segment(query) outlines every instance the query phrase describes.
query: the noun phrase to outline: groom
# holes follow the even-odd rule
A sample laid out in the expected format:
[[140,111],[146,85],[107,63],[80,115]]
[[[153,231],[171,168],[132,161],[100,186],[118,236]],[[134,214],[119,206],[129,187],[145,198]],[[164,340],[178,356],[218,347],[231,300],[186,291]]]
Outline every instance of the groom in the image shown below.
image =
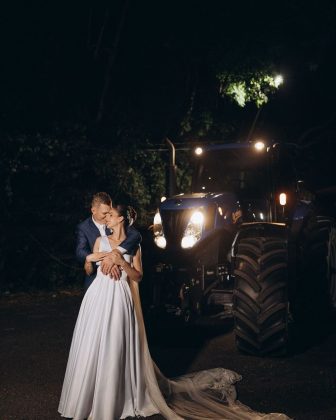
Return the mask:
[[[77,226],[76,233],[76,257],[79,263],[84,267],[86,256],[93,252],[93,247],[97,238],[96,237],[109,235],[110,231],[105,225],[106,215],[111,211],[112,201],[110,196],[105,192],[98,192],[92,197],[91,208],[92,216],[83,221]],[[138,246],[141,240],[141,236],[137,230],[132,226],[127,227],[127,237],[120,245],[117,249],[123,254],[127,252],[129,253]],[[101,263],[101,269],[104,274],[109,274],[113,277],[119,279],[121,274],[118,266],[111,261],[111,255],[109,254],[104,257]],[[96,271],[91,275],[86,275],[84,285],[86,291],[96,276]]]

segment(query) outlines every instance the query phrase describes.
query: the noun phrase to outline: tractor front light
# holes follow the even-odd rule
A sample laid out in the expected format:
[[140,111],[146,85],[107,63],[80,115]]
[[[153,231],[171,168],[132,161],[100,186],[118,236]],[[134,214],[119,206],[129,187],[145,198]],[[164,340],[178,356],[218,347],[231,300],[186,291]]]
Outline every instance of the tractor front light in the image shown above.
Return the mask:
[[157,211],[154,217],[154,227],[157,226],[161,225],[162,228],[162,221],[161,216],[159,212],[160,211]]
[[153,227],[154,239],[155,244],[160,248],[164,249],[166,246],[166,240],[163,231],[162,221],[159,210],[157,211],[154,217]]
[[184,234],[181,241],[181,247],[185,249],[190,248],[192,248],[201,237],[202,232],[204,223],[204,216],[202,212],[200,211],[195,211],[192,215],[185,230]]
[[264,150],[265,148],[265,143],[262,141],[256,141],[254,144],[255,149],[260,152]]
[[166,247],[166,240],[164,236],[156,236],[154,239],[155,244],[160,248],[163,249],[167,248]]
[[281,206],[285,206],[287,202],[287,197],[286,193],[281,193],[279,196],[279,202]]
[[198,240],[196,236],[192,235],[186,235],[182,238],[181,243],[181,247],[185,249],[193,247],[197,241]]

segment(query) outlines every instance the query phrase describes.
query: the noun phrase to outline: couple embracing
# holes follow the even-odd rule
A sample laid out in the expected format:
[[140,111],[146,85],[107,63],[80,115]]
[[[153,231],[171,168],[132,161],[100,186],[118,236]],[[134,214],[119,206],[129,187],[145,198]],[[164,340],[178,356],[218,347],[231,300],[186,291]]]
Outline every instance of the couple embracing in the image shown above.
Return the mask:
[[92,216],[78,226],[76,254],[86,273],[85,286],[87,290],[82,302],[74,331],[58,410],[62,417],[71,418],[75,420],[115,420],[130,417],[147,417],[158,414],[170,420],[192,419],[199,420],[218,419],[216,420],[232,419],[259,420],[289,419],[285,415],[276,413],[270,414],[257,413],[237,400],[234,383],[242,378],[237,373],[220,367],[187,374],[178,378],[168,379],[160,371],[152,359],[148,347],[138,285],[142,277],[142,269],[140,245],[141,235],[132,227],[136,214],[132,208],[123,204],[114,204],[107,193],[96,193],[92,201]]
[[[116,262],[118,255],[127,253],[132,255],[138,251],[141,238],[140,234],[132,225],[136,218],[136,214],[133,208],[122,204],[118,206],[112,207],[112,201],[110,196],[105,192],[98,192],[92,197],[91,206],[91,211],[92,215],[77,226],[76,237],[76,257],[79,262],[84,267],[86,274],[84,284],[86,291],[91,284],[96,276],[96,267],[94,262],[100,262],[102,273],[118,279],[120,278],[121,273]],[[100,237],[108,237],[113,244],[117,244],[114,251],[110,252],[99,252]],[[121,212],[122,220],[122,225],[118,222],[118,233],[113,231],[113,227],[116,228],[114,214]],[[124,224],[124,230],[119,229]]]

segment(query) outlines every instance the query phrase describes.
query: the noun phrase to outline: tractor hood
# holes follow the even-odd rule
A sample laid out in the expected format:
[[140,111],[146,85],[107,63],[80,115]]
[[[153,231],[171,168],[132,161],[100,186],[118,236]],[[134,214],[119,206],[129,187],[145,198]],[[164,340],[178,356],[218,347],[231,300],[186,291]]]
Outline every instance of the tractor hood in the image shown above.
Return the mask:
[[[188,253],[211,241],[211,238],[217,237],[224,230],[232,233],[237,230],[239,223],[244,222],[267,221],[266,210],[267,204],[265,200],[246,200],[246,198],[240,200],[237,194],[229,192],[213,193],[203,193],[181,194],[171,197],[160,204],[159,211],[160,216],[158,224],[154,224],[154,230],[155,239],[159,244],[158,237],[164,244],[165,252],[169,252],[173,250],[182,250]],[[188,244],[189,239],[194,245],[189,246],[183,246],[184,241]]]
[[162,218],[164,231],[169,235],[174,231],[174,236],[179,230],[179,236],[186,227],[190,218],[195,211],[201,211],[204,216],[205,222],[202,236],[205,237],[216,230],[224,228],[229,225],[234,225],[238,222],[252,222],[267,221],[268,218],[267,213],[268,204],[266,200],[260,199],[256,199],[252,200],[244,198],[240,198],[237,194],[228,192],[214,193],[203,193],[181,194],[172,197],[162,202],[159,209]]
[[200,227],[201,231],[200,236],[197,241],[198,245],[227,226],[228,228],[238,221],[240,213],[240,205],[235,194],[229,193],[195,193],[193,194],[180,194],[173,197],[162,202],[159,209],[161,217],[163,233],[167,243],[167,249],[180,249],[182,240],[185,235],[191,222],[196,215],[201,213],[202,222]]
[[180,194],[164,201],[160,206],[160,212],[163,213],[174,211],[179,211],[183,210],[188,211],[200,209],[204,211],[213,213],[218,212],[222,219],[229,221],[232,213],[233,212],[239,209],[239,204],[238,197],[232,193],[195,193],[191,194]]

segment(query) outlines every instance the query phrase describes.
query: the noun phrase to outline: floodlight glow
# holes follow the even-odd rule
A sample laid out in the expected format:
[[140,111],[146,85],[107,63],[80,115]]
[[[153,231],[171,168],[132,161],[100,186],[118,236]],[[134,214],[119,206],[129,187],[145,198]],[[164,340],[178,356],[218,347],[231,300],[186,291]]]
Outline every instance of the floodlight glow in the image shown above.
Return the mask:
[[197,147],[194,152],[195,152],[196,155],[201,155],[203,153],[203,149],[201,147]]
[[283,76],[281,75],[277,75],[274,79],[274,84],[277,89],[281,84],[283,84],[284,80]]
[[164,202],[167,198],[164,196],[162,196],[160,200],[162,202]]
[[257,141],[254,145],[254,146],[257,151],[261,151],[265,149],[265,143],[261,141]]

